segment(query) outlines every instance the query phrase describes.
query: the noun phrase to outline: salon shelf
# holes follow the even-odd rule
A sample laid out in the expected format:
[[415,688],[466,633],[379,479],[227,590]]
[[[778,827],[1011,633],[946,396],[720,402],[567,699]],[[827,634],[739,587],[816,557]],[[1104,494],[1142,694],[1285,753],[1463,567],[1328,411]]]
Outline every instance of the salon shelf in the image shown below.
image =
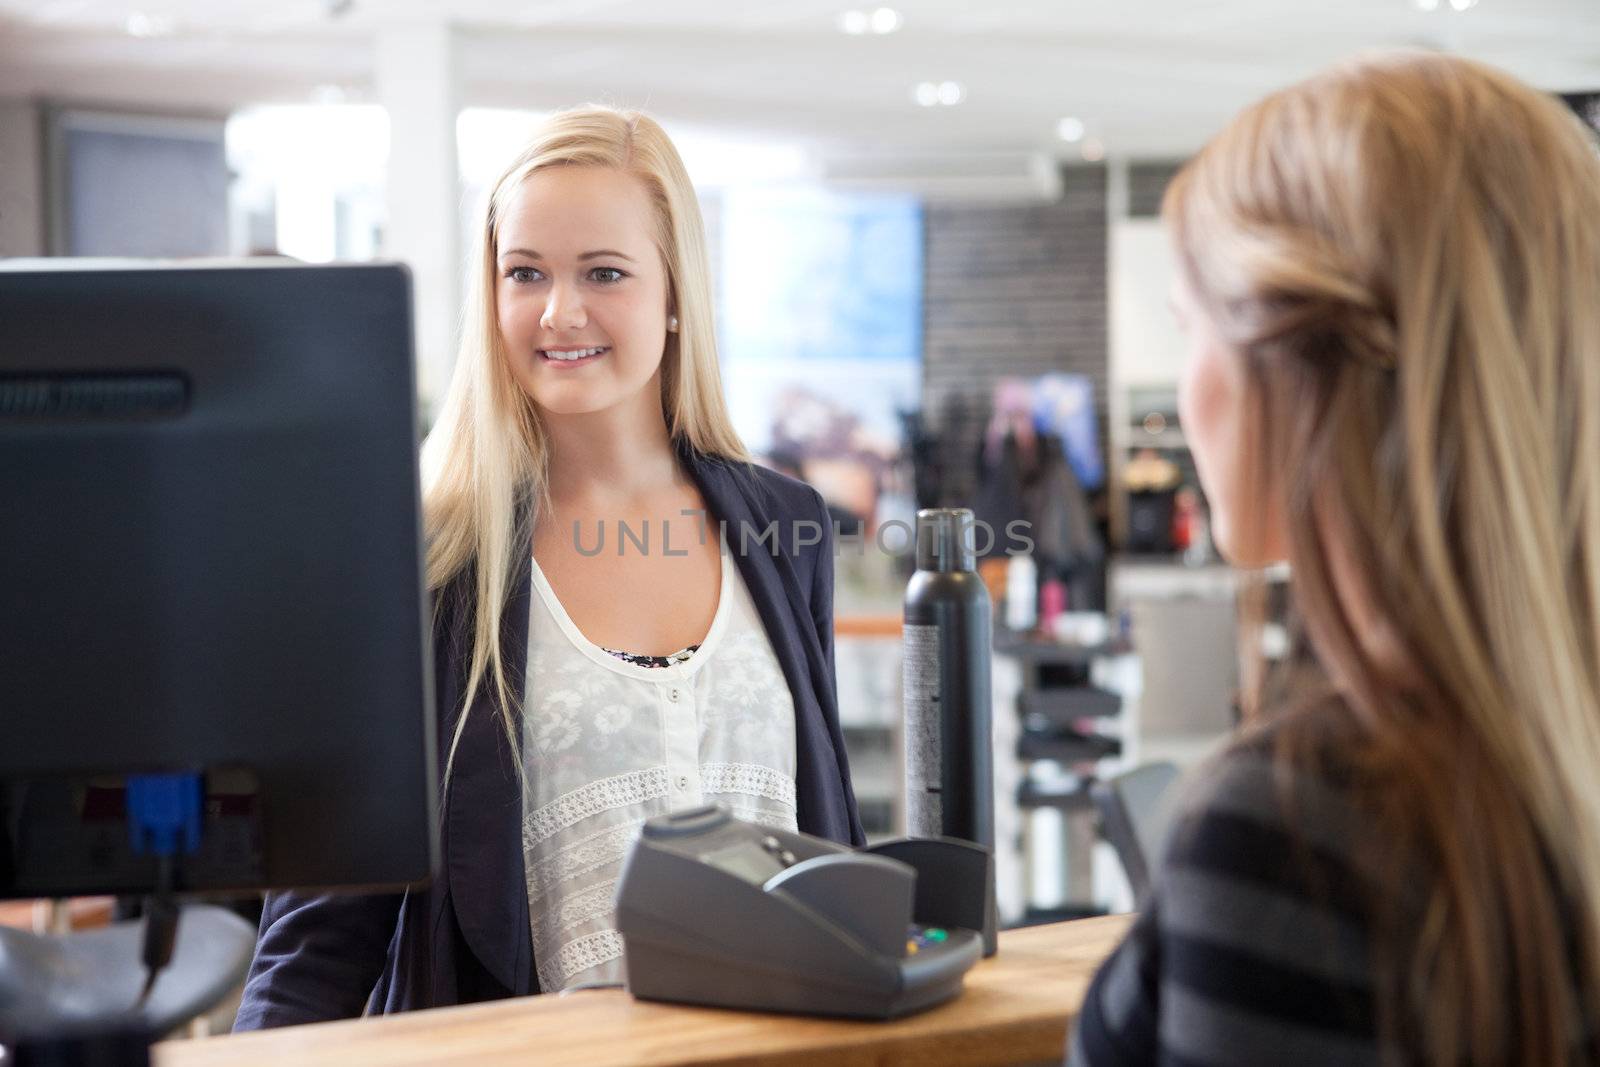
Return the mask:
[[1119,714],[1122,708],[1122,698],[1118,693],[1088,685],[1077,687],[1032,690],[1021,694],[1018,699],[1018,710],[1024,718],[1025,728],[1032,728],[1036,723],[1048,726],[1071,726],[1076,720],[1109,717]]
[[1037,665],[1086,665],[1097,659],[1125,655],[1133,650],[1131,642],[1118,638],[1090,645],[1044,640],[1003,630],[996,630],[994,650],[997,654],[1016,657]]

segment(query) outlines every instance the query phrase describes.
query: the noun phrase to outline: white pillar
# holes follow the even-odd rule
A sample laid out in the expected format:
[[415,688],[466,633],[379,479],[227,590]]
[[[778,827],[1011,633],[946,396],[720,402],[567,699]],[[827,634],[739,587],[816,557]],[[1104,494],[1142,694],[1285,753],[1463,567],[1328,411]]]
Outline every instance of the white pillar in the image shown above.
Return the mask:
[[0,100],[0,159],[5,162],[0,168],[0,257],[35,257],[45,254],[44,226],[45,198],[40,178],[42,151],[39,108],[33,102],[24,100]]
[[1106,254],[1108,346],[1107,386],[1108,452],[1106,463],[1110,534],[1113,545],[1121,547],[1127,535],[1127,503],[1124,476],[1129,436],[1129,400],[1124,363],[1119,357],[1118,319],[1116,303],[1118,240],[1119,232],[1128,219],[1130,196],[1129,159],[1119,154],[1111,157],[1107,163],[1107,243]]
[[379,28],[375,45],[375,83],[379,102],[388,110],[390,147],[386,184],[387,216],[383,257],[407,263],[413,276],[419,393],[429,417],[436,413],[453,365],[462,273],[459,236],[460,200],[456,138],[456,120],[460,97],[454,31],[447,23],[435,22],[391,25]]

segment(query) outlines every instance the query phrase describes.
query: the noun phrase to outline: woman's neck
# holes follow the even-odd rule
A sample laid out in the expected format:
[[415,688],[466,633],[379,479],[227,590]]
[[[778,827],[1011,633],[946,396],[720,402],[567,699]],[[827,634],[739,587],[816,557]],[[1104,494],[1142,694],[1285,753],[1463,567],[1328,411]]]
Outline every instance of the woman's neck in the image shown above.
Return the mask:
[[600,412],[563,416],[545,415],[543,420],[549,443],[548,486],[554,501],[627,500],[654,493],[675,484],[683,478],[660,405],[652,403],[644,412],[633,406],[620,406]]

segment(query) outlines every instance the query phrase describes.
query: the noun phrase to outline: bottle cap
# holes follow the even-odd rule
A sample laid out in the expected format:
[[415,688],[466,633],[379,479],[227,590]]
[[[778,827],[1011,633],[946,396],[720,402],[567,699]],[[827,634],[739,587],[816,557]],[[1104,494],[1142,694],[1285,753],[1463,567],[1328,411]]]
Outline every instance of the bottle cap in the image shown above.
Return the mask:
[[974,571],[976,564],[976,525],[973,511],[964,508],[919,509],[917,516],[916,561],[917,569],[943,572]]

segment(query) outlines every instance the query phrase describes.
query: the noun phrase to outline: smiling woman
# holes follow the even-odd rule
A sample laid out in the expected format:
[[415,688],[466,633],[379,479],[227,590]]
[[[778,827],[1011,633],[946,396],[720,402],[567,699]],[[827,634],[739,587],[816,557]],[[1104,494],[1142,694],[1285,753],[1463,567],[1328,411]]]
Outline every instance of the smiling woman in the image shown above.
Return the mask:
[[[474,1001],[621,980],[624,964],[611,906],[622,859],[645,818],[714,801],[751,821],[862,843],[834,697],[831,524],[821,498],[806,485],[750,464],[729,419],[718,373],[704,237],[696,199],[676,150],[656,122],[638,113],[589,108],[554,115],[492,186],[479,230],[459,356],[440,417],[422,452],[428,584],[434,595],[445,868],[427,893],[396,897],[270,896],[237,1029]],[[784,535],[749,553],[745,529],[820,529],[821,539]],[[590,550],[580,531],[617,525],[616,552]],[[738,550],[705,535],[709,518],[740,530]]]
[[666,267],[651,243],[651,201],[641,181],[616,169],[561,167],[532,174],[511,197],[501,229],[500,278],[497,287],[498,326],[507,345],[511,372],[524,392],[551,416],[594,412],[619,403],[659,407],[656,396],[644,387],[657,373],[668,333],[676,331],[675,314],[670,305]]

